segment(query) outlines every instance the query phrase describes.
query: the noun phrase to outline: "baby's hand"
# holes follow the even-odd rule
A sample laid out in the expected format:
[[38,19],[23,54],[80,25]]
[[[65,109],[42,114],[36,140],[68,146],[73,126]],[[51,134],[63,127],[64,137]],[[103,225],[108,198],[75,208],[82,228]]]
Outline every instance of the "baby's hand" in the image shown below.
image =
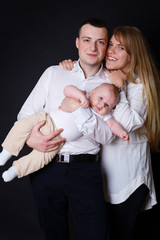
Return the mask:
[[125,132],[122,134],[122,138],[125,142],[126,140],[129,145],[129,136],[127,132]]
[[80,99],[79,98],[80,102],[80,106],[83,108],[85,108],[89,107],[89,101],[85,95],[82,95]]

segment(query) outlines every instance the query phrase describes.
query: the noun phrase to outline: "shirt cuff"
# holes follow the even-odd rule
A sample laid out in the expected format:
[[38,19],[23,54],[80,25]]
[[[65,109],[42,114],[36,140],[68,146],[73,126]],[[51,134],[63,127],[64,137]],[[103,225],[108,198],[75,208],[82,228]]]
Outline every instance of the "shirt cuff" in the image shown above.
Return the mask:
[[112,118],[112,116],[109,112],[103,119],[105,121],[111,118]]

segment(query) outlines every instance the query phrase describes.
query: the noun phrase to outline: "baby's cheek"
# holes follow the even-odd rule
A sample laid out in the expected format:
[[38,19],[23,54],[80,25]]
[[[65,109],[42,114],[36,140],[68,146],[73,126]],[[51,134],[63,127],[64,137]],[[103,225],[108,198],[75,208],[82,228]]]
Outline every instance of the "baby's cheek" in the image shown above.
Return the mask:
[[102,112],[102,115],[106,115],[110,112],[109,108],[104,108]]

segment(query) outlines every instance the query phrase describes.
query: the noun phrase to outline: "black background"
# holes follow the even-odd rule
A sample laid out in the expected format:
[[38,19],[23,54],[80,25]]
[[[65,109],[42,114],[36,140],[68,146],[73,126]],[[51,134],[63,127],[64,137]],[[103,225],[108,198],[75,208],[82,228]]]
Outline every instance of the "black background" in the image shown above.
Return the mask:
[[[72,3],[68,1],[33,1],[5,1],[0,7],[0,68],[0,107],[1,111],[0,122],[0,142],[2,142],[14,122],[23,103],[45,69],[51,65],[58,64],[61,60],[70,58],[77,59],[77,50],[75,46],[75,40],[78,27],[83,20],[90,17],[96,17],[101,18],[106,21],[111,32],[116,25],[130,25],[138,27],[145,35],[158,64],[160,63],[159,12],[158,1],[154,0],[149,2],[137,0],[131,1],[126,0],[116,1],[75,1]],[[14,239],[21,240],[43,240],[44,238],[39,226],[37,214],[33,199],[28,176],[21,179],[16,179],[9,183],[4,183],[0,177],[0,240],[7,240]],[[160,209],[159,205],[160,193],[160,154],[153,154],[152,163],[157,194],[158,204],[151,210],[142,213],[137,227],[137,239],[158,239],[160,223],[159,220]],[[0,168],[0,174],[10,167],[14,158],[12,158],[6,165]],[[20,155],[24,154],[29,151],[26,146]]]

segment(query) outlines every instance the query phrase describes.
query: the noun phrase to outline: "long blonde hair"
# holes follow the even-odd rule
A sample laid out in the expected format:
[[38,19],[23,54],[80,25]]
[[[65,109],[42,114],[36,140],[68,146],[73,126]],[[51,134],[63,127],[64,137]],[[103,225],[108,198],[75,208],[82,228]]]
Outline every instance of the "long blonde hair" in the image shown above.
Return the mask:
[[131,56],[131,60],[130,69],[127,75],[127,80],[135,83],[133,77],[133,72],[139,77],[140,81],[143,85],[143,96],[145,95],[147,103],[147,118],[145,124],[147,131],[148,137],[152,150],[159,151],[160,135],[160,98],[157,96],[160,91],[160,80],[159,69],[156,64],[154,60],[150,50],[147,42],[141,31],[137,27],[124,26],[120,26],[115,28],[113,34],[117,41],[118,41],[124,46],[127,53]]

